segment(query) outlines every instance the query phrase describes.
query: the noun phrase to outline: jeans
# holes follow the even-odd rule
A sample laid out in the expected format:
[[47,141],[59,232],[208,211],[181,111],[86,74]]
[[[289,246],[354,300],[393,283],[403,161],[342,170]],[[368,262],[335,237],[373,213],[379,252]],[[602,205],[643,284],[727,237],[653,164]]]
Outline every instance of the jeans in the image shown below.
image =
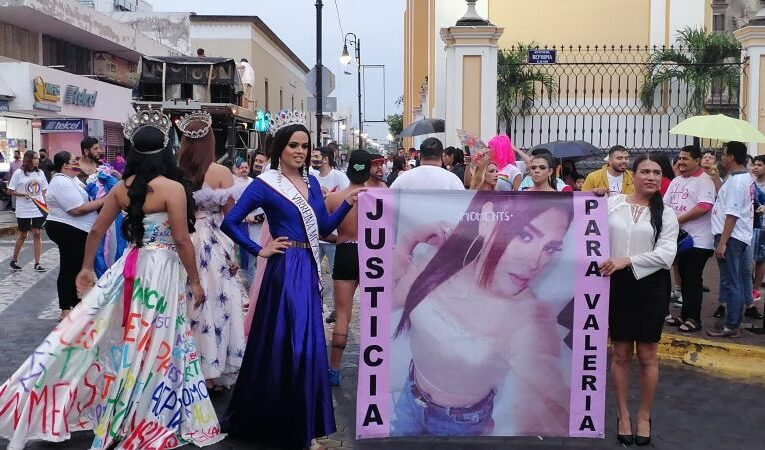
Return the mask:
[[84,259],[85,247],[88,233],[72,226],[56,221],[48,221],[46,225],[46,231],[51,240],[58,246],[60,257],[60,268],[57,280],[57,289],[59,300],[59,308],[63,310],[71,310],[80,300],[77,295],[75,280],[82,268]]
[[480,436],[492,430],[493,424],[494,390],[475,407],[457,408],[451,408],[440,406],[432,402],[428,395],[420,390],[414,379],[413,370],[410,369],[410,374],[395,405],[395,418],[391,425],[391,436],[432,435],[438,436],[461,435],[469,435]]
[[[748,250],[749,245],[731,237],[726,246],[725,258],[717,260],[720,273],[720,297],[727,305],[726,310],[725,327],[732,330],[738,329],[742,320],[744,307],[747,299],[746,290],[750,290],[748,296],[751,297],[752,275],[752,254]],[[721,235],[714,235],[714,245],[717,247]]]
[[710,256],[714,253],[713,250],[698,248],[695,247],[677,255],[678,268],[681,280],[681,288],[683,301],[681,315],[682,320],[692,319],[700,323],[701,321],[701,309],[703,294],[703,281],[702,276],[705,265]]
[[329,273],[331,274],[333,271],[335,260],[335,255],[336,251],[334,243],[330,243],[320,242],[320,248],[319,265],[321,265],[321,262],[326,255],[328,262]]

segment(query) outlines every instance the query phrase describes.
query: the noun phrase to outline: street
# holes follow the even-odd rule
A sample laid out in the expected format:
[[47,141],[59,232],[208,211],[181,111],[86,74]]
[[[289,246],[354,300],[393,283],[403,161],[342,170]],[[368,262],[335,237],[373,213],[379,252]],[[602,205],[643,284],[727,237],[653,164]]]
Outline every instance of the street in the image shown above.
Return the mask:
[[[699,370],[675,364],[663,364],[653,417],[653,445],[663,449],[758,449],[765,439],[765,384],[751,385],[709,376]],[[14,239],[0,238],[0,319],[3,325],[0,331],[0,379],[8,378],[55,324],[58,314],[55,285],[58,259],[57,248],[45,238],[42,264],[49,269],[48,273],[38,274],[31,270],[31,244],[25,245],[19,263],[25,270],[12,274],[8,267]],[[358,351],[358,323],[354,320],[345,357],[342,386],[334,389],[338,432],[321,442],[328,448],[353,448],[374,450],[428,448],[469,449],[542,448],[575,448],[602,449],[617,448],[613,400],[609,394],[607,409],[607,436],[605,440],[550,439],[532,438],[430,438],[365,441],[354,441],[355,379]],[[31,442],[28,449],[87,449],[91,440],[91,433],[78,433],[67,442],[59,444]],[[235,439],[229,439],[208,448],[212,450],[246,449],[259,448]],[[213,402],[219,414],[225,410],[230,392],[215,395]],[[637,386],[633,385],[631,391],[632,412],[636,408]],[[331,291],[324,294],[327,300],[331,298]],[[0,439],[0,448],[4,448],[6,442]]]

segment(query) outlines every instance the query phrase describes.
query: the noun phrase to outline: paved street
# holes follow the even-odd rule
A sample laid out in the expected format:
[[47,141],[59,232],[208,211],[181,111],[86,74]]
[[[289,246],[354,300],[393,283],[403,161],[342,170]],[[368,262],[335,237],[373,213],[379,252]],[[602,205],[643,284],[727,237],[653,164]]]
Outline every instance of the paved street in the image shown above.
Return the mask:
[[[677,365],[662,365],[660,390],[657,395],[653,418],[655,447],[665,449],[759,449],[765,439],[763,420],[765,416],[765,385],[748,385],[709,376],[695,369]],[[25,247],[19,263],[25,268],[21,273],[11,274],[7,266],[14,241],[10,238],[0,238],[0,355],[0,379],[5,379],[14,371],[54,325],[57,316],[55,287],[57,251],[54,245],[46,241],[43,263],[52,268],[46,275],[31,272],[31,246]],[[617,448],[615,437],[615,420],[611,414],[607,422],[607,439],[601,440],[548,439],[526,438],[501,439],[497,438],[467,439],[442,438],[354,441],[355,379],[358,351],[358,325],[354,322],[341,388],[335,388],[336,417],[340,431],[323,442],[326,446],[375,450],[429,448],[461,449],[560,448],[604,449]],[[79,433],[66,443],[54,444],[36,442],[29,444],[28,449],[86,449],[90,442],[89,433]],[[232,439],[207,448],[215,450],[252,449],[257,447]],[[214,398],[216,408],[220,413],[225,409],[229,393],[223,393]],[[613,413],[613,398],[608,396],[608,412]],[[632,392],[632,401],[636,402],[636,384]],[[6,442],[0,439],[0,448],[4,448]]]

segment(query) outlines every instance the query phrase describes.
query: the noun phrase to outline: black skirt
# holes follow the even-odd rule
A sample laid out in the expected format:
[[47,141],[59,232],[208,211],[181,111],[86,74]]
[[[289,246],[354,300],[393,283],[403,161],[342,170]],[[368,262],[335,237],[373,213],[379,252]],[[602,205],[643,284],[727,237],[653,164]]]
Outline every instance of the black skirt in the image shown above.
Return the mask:
[[609,317],[609,333],[613,341],[634,341],[642,343],[656,343],[660,340],[671,291],[671,279],[669,270],[662,269],[637,281],[630,267],[611,274]]

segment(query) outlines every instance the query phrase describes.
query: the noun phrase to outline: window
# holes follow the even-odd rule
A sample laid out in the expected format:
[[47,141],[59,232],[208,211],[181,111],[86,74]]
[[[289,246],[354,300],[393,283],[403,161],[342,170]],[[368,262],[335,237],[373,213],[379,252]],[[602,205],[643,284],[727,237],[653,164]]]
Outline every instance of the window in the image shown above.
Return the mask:
[[269,83],[268,79],[265,79],[265,101],[264,99],[265,107],[265,111],[270,111],[269,104]]
[[720,32],[724,32],[725,30],[725,15],[723,14],[715,14],[713,17],[713,32],[719,33]]
[[57,68],[64,71],[80,75],[88,75],[93,74],[91,56],[91,50],[54,37],[43,35],[42,40],[43,66],[62,66]]
[[283,89],[280,89],[279,94],[279,109],[282,110],[284,109],[283,100]]
[[292,94],[291,99],[291,110],[294,110],[295,108],[294,94],[293,96]]

